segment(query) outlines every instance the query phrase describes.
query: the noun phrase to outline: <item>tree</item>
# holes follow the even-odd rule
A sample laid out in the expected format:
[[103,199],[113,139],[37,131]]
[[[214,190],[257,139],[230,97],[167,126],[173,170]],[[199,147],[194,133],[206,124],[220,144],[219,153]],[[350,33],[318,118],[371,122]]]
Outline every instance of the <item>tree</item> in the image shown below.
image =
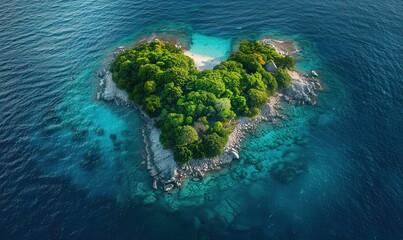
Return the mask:
[[185,146],[176,146],[174,150],[174,157],[175,161],[180,162],[178,163],[184,164],[191,160],[193,155],[191,150],[190,150]]
[[218,113],[219,112],[226,110],[229,110],[231,107],[231,103],[230,99],[226,98],[219,98],[221,99],[217,99],[215,103],[214,107]]
[[196,130],[192,126],[186,125],[187,126],[183,126],[178,132],[176,139],[176,144],[179,145],[183,145],[192,143],[198,140],[198,134]]
[[295,65],[295,61],[292,57],[288,56],[283,56],[285,57],[279,58],[277,61],[278,63],[278,67],[286,69],[291,69],[289,70],[293,69],[294,65]]
[[255,54],[256,57],[258,61],[261,65],[265,65],[266,64],[265,60],[264,60],[262,55],[260,54]]
[[262,79],[266,85],[270,95],[275,94],[273,93],[277,90],[278,86],[277,82],[274,76],[270,73],[265,70],[258,72],[262,75]]
[[196,114],[196,106],[193,102],[189,101],[191,102],[187,102],[183,103],[184,110],[184,114],[188,116],[195,116]]
[[172,67],[161,74],[159,79],[162,84],[170,83],[172,82],[177,86],[184,86],[185,83],[189,76],[188,72],[184,69],[176,67]]
[[230,59],[238,62],[242,64],[243,68],[245,69],[247,73],[252,73],[256,72],[261,65],[256,55],[252,54],[245,53],[240,51],[236,52],[238,53],[233,54]]
[[207,134],[203,135],[202,140],[204,150],[207,157],[212,157],[217,156],[222,154],[224,146],[226,142],[225,140],[216,133],[215,132],[211,134]]
[[249,74],[245,74],[241,76],[243,77],[242,78],[240,84],[243,91],[247,91],[248,90],[255,85],[255,84],[257,80],[255,76]]
[[161,108],[161,98],[155,95],[151,95],[145,99],[144,102],[144,109],[148,115],[155,116],[159,115]]
[[246,114],[247,104],[246,98],[242,96],[238,96],[231,99],[231,104],[233,111],[239,115],[241,115]]
[[166,122],[164,125],[166,129],[178,128],[176,127],[181,126],[182,126],[184,121],[184,117],[183,114],[171,113],[169,113],[167,117]]
[[247,96],[248,104],[249,108],[259,108],[261,107],[267,102],[268,98],[265,92],[253,88],[248,91]]
[[156,79],[156,77],[161,70],[160,69],[157,65],[153,64],[144,64],[146,65],[141,65],[138,72],[138,79],[139,77],[140,81],[145,82],[150,79]]
[[185,124],[190,125],[193,123],[193,118],[190,116],[186,116],[185,120]]
[[205,117],[209,117],[214,116],[216,115],[216,111],[215,111],[214,107],[210,106],[208,106],[204,108],[203,114]]
[[[241,68],[239,69],[230,70],[226,72],[222,71],[220,72],[223,78],[223,80],[227,87],[233,90],[239,87],[241,76],[246,73],[242,68],[242,64],[238,63]],[[228,61],[231,62],[235,62],[233,61]]]
[[223,82],[220,74],[219,71],[206,71],[204,75],[200,78],[196,80],[195,85],[195,87],[199,90],[203,90],[207,92],[211,93],[218,97],[225,91],[225,86],[224,82]]
[[144,92],[148,95],[154,93],[156,90],[156,85],[155,81],[150,80],[144,83]]
[[275,77],[275,78],[278,84],[278,87],[281,89],[285,89],[289,86],[291,81],[291,77],[289,75],[286,70],[279,68],[276,70]]
[[218,119],[220,119],[222,121],[227,121],[235,118],[236,116],[236,114],[232,111],[229,109],[227,109],[217,113]]
[[182,96],[183,92],[181,88],[182,87],[177,86],[172,82],[169,83],[164,85],[164,89],[161,94],[164,100],[170,105],[176,103],[181,96]]
[[221,122],[217,121],[218,122],[214,122],[212,130],[215,132],[218,132],[222,130],[223,128],[223,124]]
[[192,143],[187,145],[187,147],[192,153],[192,157],[195,159],[201,159],[205,157],[205,155],[202,143],[200,142],[194,142]]
[[254,117],[258,115],[260,111],[259,110],[258,108],[251,108],[248,113],[250,117]]
[[258,72],[257,72],[253,74],[254,79],[255,77],[255,82],[253,86],[253,88],[255,88],[259,90],[264,91],[266,90],[267,86],[264,81],[263,82],[262,75]]
[[236,61],[228,60],[221,63],[214,68],[216,70],[224,70],[224,72],[234,72],[241,73],[243,71],[243,67],[241,63]]

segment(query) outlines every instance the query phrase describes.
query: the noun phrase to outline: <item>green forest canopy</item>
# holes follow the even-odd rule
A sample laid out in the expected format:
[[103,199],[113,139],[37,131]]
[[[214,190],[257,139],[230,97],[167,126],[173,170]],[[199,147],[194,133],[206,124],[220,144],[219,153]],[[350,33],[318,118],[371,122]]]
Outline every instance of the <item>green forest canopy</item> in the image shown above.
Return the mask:
[[[213,70],[198,71],[192,59],[184,54],[183,51],[171,44],[158,41],[154,41],[148,44],[142,43],[135,47],[125,50],[116,58],[111,67],[113,78],[119,88],[125,89],[129,94],[130,99],[141,106],[148,115],[156,118],[156,126],[161,129],[160,140],[164,147],[173,149],[175,160],[181,163],[185,163],[193,158],[197,159],[221,155],[229,135],[232,130],[233,120],[238,116],[247,116],[252,117],[258,114],[260,109],[278,88],[285,89],[290,83],[291,79],[285,69],[293,69],[294,61],[290,56],[282,56],[276,52],[274,48],[264,45],[258,41],[254,42],[246,41],[240,43],[239,50],[231,55],[227,60],[215,66]],[[278,69],[273,75],[264,69],[264,65],[272,61],[277,65]]]

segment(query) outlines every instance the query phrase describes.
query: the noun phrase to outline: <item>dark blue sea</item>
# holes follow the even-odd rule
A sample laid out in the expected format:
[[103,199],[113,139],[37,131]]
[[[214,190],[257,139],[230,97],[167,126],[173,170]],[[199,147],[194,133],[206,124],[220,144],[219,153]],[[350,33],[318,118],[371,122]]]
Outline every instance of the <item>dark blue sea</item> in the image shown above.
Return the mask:
[[[315,239],[360,239],[403,240],[403,2],[394,0],[296,1],[259,0],[241,1],[171,1],[86,0],[78,1],[45,0],[39,1],[9,0],[0,2],[0,239],[285,239],[290,240]],[[233,44],[243,39],[254,40],[266,35],[295,42],[302,50],[297,68],[302,71],[318,70],[324,90],[318,94],[318,106],[300,106],[284,105],[285,120],[277,124],[264,123],[243,141],[240,161],[222,171],[209,175],[202,183],[189,181],[182,188],[167,194],[151,189],[151,178],[141,163],[144,159],[144,145],[141,133],[142,120],[136,109],[95,100],[98,83],[97,72],[105,66],[112,52],[122,45],[130,45],[139,36],[163,33],[183,38],[198,34]],[[269,172],[271,164],[282,159],[297,160],[303,163],[306,171],[286,184],[276,181]],[[92,169],[83,169],[81,161],[89,152],[99,157],[99,164]],[[115,134],[118,143],[111,141],[110,134]]]

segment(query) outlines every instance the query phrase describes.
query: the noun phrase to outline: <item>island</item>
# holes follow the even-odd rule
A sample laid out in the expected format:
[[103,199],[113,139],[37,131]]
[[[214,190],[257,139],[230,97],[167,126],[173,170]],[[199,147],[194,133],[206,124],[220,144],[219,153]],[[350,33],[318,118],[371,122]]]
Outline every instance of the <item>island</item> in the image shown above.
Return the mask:
[[201,181],[207,171],[219,170],[234,159],[238,159],[240,144],[246,133],[252,130],[259,122],[273,118],[283,118],[275,109],[281,96],[289,102],[293,100],[298,104],[315,104],[315,95],[313,91],[319,83],[307,81],[297,72],[293,70],[295,62],[291,55],[281,54],[269,40],[255,41],[243,41],[228,59],[218,64],[212,69],[200,70],[191,55],[178,44],[154,39],[150,41],[140,43],[131,48],[125,49],[121,48],[112,61],[109,72],[105,70],[100,73],[102,90],[97,97],[107,100],[119,99],[126,103],[131,102],[139,109],[146,123],[143,132],[147,153],[147,167],[154,178],[153,188],[157,189],[159,182],[163,184],[164,192],[180,186],[183,179],[190,178],[195,181]]

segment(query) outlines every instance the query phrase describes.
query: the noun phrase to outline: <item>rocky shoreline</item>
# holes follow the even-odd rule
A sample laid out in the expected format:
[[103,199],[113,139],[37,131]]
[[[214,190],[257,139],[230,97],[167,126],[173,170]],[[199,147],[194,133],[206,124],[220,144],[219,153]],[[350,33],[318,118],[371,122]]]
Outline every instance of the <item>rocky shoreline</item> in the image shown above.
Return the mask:
[[110,65],[121,52],[127,48],[121,46],[115,51],[113,53],[104,64],[103,68],[96,75],[99,79],[99,83],[96,94],[96,100],[103,100],[107,102],[114,101],[116,105],[121,105],[132,106],[133,104],[129,99],[128,95],[126,91],[117,87],[116,83],[113,80],[112,73],[109,71]]
[[[317,104],[315,91],[322,89],[318,80],[318,74],[314,71],[309,74],[304,74],[294,71],[288,71],[292,79],[290,87],[284,91],[277,93],[269,99],[268,103],[263,106],[258,116],[252,119],[244,117],[237,119],[232,132],[221,156],[212,158],[206,158],[198,160],[194,159],[182,166],[176,163],[174,160],[172,151],[163,147],[159,140],[160,130],[154,127],[154,120],[150,118],[137,106],[130,101],[127,93],[123,90],[118,88],[112,78],[112,74],[104,68],[97,75],[100,79],[99,88],[96,94],[96,99],[109,102],[113,101],[118,105],[133,106],[139,110],[143,119],[145,124],[142,128],[142,133],[145,146],[145,164],[153,179],[152,184],[153,189],[161,189],[166,192],[170,191],[176,187],[180,187],[184,179],[191,179],[194,181],[202,181],[207,172],[218,171],[232,163],[234,159],[239,159],[239,151],[243,140],[248,133],[253,133],[257,125],[263,121],[274,121],[285,118],[276,110],[282,108],[279,101],[282,98],[289,103],[299,105],[308,104],[313,105]],[[284,46],[275,46],[276,42],[265,39],[264,44],[269,44],[275,47],[278,52],[285,55],[290,53],[290,49],[284,50]],[[116,56],[126,48],[120,46],[108,61],[108,65],[113,62]],[[156,38],[145,40],[152,41]],[[180,47],[180,43],[175,45]]]
[[256,126],[263,121],[273,121],[277,118],[283,118],[275,109],[280,107],[278,101],[282,94],[275,94],[261,110],[261,114],[251,120],[245,117],[239,118],[235,124],[232,132],[221,156],[217,157],[200,159],[193,159],[186,164],[182,166],[176,163],[171,150],[164,149],[159,140],[159,130],[153,126],[153,120],[148,118],[144,113],[142,115],[145,120],[145,125],[142,131],[146,148],[146,160],[147,168],[154,179],[152,188],[157,189],[161,184],[163,191],[169,191],[176,187],[180,187],[184,179],[190,178],[194,181],[202,181],[206,173],[220,170],[227,165],[231,164],[234,159],[239,159],[239,152],[242,141],[248,133],[253,132]]

